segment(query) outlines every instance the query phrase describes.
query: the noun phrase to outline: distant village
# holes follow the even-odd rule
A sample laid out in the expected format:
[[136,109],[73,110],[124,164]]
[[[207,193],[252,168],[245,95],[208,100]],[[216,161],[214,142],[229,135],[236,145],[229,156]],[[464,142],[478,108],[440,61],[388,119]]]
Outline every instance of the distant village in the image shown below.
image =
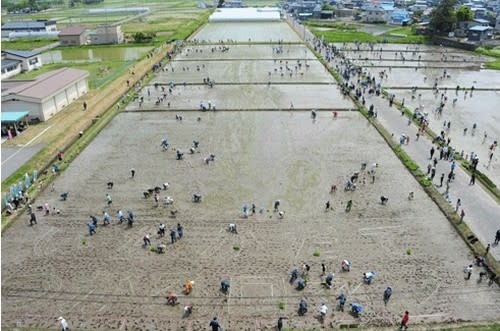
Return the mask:
[[[424,29],[429,22],[431,11],[441,2],[437,0],[326,0],[322,1],[314,0],[289,0],[278,4],[279,8],[295,17],[299,21],[311,19],[337,19],[352,20],[364,23],[376,23],[391,24],[397,26],[406,26],[415,24]],[[458,5],[470,8],[474,16],[471,21],[459,22],[455,30],[449,37],[464,38],[472,42],[494,39],[496,35],[500,35],[500,0],[461,0]],[[228,0],[224,2],[224,8],[240,8],[245,6],[242,0]],[[210,5],[200,0],[200,8],[216,6],[216,4]]]

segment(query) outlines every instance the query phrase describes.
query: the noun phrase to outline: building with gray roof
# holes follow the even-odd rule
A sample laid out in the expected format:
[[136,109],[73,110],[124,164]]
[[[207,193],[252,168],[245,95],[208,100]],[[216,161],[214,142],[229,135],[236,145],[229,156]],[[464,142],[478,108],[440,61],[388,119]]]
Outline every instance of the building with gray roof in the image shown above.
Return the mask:
[[30,119],[38,119],[41,121],[46,121],[71,103],[85,94],[88,90],[88,80],[89,72],[71,68],[62,68],[57,70],[45,73],[33,79],[27,80],[6,80],[2,82],[2,112],[21,111],[28,111]]

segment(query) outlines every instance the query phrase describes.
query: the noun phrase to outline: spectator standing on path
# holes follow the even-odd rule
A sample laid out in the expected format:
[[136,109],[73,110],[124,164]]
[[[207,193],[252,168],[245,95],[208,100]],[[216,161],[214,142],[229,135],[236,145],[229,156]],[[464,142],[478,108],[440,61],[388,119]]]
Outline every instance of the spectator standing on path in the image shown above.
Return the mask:
[[488,254],[490,249],[490,245],[489,242],[485,250],[485,256],[484,254],[485,258]]
[[62,331],[69,331],[69,325],[67,321],[62,317],[59,317],[58,320]]
[[433,156],[435,152],[434,145],[430,150],[430,158],[428,159],[432,159]]
[[465,213],[464,209],[462,209],[460,215],[460,221],[462,224],[465,214]]
[[440,179],[440,187],[444,186],[443,185],[443,182],[445,175],[446,174],[442,173]]
[[280,204],[280,200],[276,200],[274,203],[274,211],[277,212],[279,208]]
[[474,170],[471,175],[471,179],[470,180],[469,185],[473,185],[475,184],[476,174]]
[[134,178],[135,174],[135,172],[136,172],[134,168],[131,168],[130,170],[131,174],[131,178]]
[[465,273],[466,271],[467,275],[465,278],[466,280],[470,280],[471,275],[473,270],[473,265],[471,264],[465,268]]
[[33,224],[37,224],[36,216],[34,212],[31,212],[30,217],[30,226],[33,226]]
[[498,245],[500,241],[500,229],[498,230],[497,230],[495,238],[494,245]]
[[399,330],[403,330],[404,327],[405,331],[408,327],[409,317],[409,312],[407,311],[405,311],[400,325]]
[[455,212],[458,212],[458,210],[461,206],[461,199],[459,198],[458,197],[455,208]]
[[324,276],[326,273],[326,267],[324,263],[322,263],[322,275]]

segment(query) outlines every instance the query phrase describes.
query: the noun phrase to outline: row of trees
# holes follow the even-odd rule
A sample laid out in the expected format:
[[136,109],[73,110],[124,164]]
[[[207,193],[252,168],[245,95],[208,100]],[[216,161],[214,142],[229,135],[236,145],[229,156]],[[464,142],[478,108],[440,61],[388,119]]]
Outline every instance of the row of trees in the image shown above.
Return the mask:
[[34,0],[22,0],[18,2],[7,1],[5,2],[2,1],[2,7],[6,8],[6,9],[8,13],[17,12],[36,12],[50,8],[50,4],[47,2],[42,2]]
[[470,8],[462,6],[455,10],[456,0],[442,0],[440,4],[431,12],[430,17],[430,27],[433,33],[442,34],[446,34],[454,29],[454,28],[458,22],[469,21],[473,19],[474,15]]
[[16,1],[2,0],[2,7],[6,9],[8,13],[23,12],[23,13],[36,12],[48,9],[54,6],[61,6],[67,3],[70,7],[74,7],[80,4],[93,4],[103,2],[104,0],[46,0],[26,0]]

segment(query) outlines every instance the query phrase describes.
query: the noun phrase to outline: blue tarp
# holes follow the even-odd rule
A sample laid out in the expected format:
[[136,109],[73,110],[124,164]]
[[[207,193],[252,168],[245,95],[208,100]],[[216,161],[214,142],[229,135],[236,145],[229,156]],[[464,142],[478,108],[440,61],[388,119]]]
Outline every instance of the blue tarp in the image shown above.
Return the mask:
[[16,122],[21,120],[29,114],[28,110],[23,112],[1,112],[1,122]]

